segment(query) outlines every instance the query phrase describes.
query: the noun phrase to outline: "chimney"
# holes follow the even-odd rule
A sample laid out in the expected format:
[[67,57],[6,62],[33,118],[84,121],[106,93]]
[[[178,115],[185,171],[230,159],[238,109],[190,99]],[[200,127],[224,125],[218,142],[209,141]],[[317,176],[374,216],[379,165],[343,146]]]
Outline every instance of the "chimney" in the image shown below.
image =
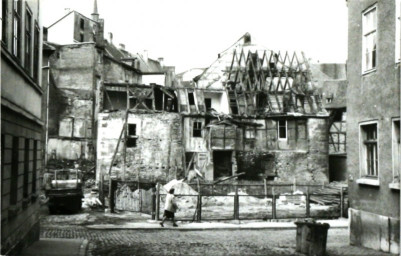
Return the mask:
[[251,37],[250,33],[247,32],[243,37],[244,43],[245,44],[250,44],[251,42]]
[[164,58],[163,57],[159,57],[158,60],[162,68],[163,66],[164,68]]
[[98,10],[97,5],[97,0],[94,0],[94,4],[93,13],[91,15],[92,19],[97,22],[98,22],[99,18]]
[[109,32],[109,39],[111,45],[113,42],[113,33]]
[[120,43],[119,45],[120,49],[125,50],[125,44]]

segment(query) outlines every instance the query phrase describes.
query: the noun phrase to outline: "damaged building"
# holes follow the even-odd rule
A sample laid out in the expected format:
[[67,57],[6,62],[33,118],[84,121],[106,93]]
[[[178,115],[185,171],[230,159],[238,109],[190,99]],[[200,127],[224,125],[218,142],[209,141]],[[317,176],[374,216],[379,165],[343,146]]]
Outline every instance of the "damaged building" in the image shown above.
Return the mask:
[[322,107],[319,94],[315,89],[309,65],[303,54],[273,52],[252,43],[250,35],[246,34],[231,47],[219,55],[215,62],[189,83],[155,84],[149,85],[125,83],[125,95],[121,94],[121,101],[126,103],[122,107],[127,109],[113,112],[104,110],[98,117],[98,159],[103,162],[98,164],[98,180],[110,174],[114,177],[144,182],[166,182],[174,178],[184,178],[193,170],[208,181],[243,173],[238,179],[248,182],[259,182],[265,179],[279,182],[320,183],[328,182],[328,113]]
[[[146,54],[130,54],[122,43],[116,47],[113,42],[113,34],[109,33],[108,40],[104,36],[104,20],[99,18],[97,7],[97,1],[95,0],[93,12],[90,19],[77,11],[70,11],[64,16],[46,29],[44,47],[44,66],[48,67],[47,77],[44,78],[44,88],[48,96],[44,108],[50,110],[45,113],[46,125],[46,159],[49,168],[56,168],[73,166],[73,162],[77,161],[84,166],[84,171],[95,170],[98,140],[97,141],[98,114],[105,111],[112,112],[127,108],[126,94],[126,84],[140,84],[151,89],[151,84],[160,84],[160,81],[172,84],[174,79],[174,67],[162,66],[162,58],[155,60],[148,58]],[[145,106],[138,100],[139,109],[149,107],[149,98],[145,97],[143,102]],[[155,98],[161,97],[162,91],[155,88]],[[140,93],[147,94],[146,88],[140,88]],[[131,104],[135,105],[135,99],[130,99]],[[171,103],[166,97],[166,106]],[[155,108],[162,108],[158,104]],[[169,105],[173,109],[174,105]]]

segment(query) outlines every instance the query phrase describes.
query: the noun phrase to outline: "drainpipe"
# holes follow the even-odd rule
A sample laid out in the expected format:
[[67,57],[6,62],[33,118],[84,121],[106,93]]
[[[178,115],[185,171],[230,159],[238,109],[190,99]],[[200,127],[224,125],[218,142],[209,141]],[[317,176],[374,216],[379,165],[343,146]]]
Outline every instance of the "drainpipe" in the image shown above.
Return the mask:
[[47,70],[47,79],[46,98],[46,113],[45,132],[45,156],[44,154],[45,165],[46,167],[48,160],[48,127],[49,121],[48,123],[49,113],[49,96],[50,78],[50,60],[48,60],[47,66],[43,67],[42,70]]
[[[399,108],[400,112],[399,113],[401,117],[401,62],[399,65],[400,82],[400,96],[399,94],[400,98],[399,98],[400,100],[400,104]],[[399,193],[400,203],[400,231],[401,229],[401,192]],[[395,42],[399,44],[400,44],[400,50],[401,48],[401,39],[399,42]],[[401,232],[400,235],[400,240],[399,240],[401,243]],[[401,34],[401,27],[400,25],[400,31],[399,31]],[[400,59],[401,57],[401,49],[400,51]],[[401,128],[400,130],[400,138],[401,136]],[[400,256],[401,256],[401,248],[400,250]],[[399,8],[401,9],[401,5],[400,6]],[[400,14],[401,12],[401,11],[400,9]],[[396,18],[398,18],[397,16]],[[399,174],[400,176],[400,173]]]

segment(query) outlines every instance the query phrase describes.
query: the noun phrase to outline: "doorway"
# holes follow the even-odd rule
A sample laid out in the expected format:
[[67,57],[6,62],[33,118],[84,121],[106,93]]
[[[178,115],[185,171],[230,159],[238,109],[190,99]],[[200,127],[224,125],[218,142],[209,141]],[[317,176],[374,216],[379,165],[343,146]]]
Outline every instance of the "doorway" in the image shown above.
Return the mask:
[[214,180],[219,179],[217,178],[223,177],[232,176],[232,151],[213,151],[213,155],[214,175]]

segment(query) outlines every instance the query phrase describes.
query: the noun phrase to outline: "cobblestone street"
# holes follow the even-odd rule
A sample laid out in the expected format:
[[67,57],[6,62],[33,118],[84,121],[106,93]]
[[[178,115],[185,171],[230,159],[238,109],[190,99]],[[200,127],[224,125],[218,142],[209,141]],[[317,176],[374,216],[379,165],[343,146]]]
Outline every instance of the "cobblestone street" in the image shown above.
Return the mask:
[[[72,238],[87,239],[89,242],[88,255],[303,255],[295,253],[295,242],[296,230],[215,230],[201,231],[163,230],[159,231],[141,230],[91,230],[81,226],[60,226],[50,225],[41,227],[41,238]],[[350,246],[348,244],[348,231],[345,229],[333,229],[329,231],[327,247],[328,255],[390,255],[372,250]]]

